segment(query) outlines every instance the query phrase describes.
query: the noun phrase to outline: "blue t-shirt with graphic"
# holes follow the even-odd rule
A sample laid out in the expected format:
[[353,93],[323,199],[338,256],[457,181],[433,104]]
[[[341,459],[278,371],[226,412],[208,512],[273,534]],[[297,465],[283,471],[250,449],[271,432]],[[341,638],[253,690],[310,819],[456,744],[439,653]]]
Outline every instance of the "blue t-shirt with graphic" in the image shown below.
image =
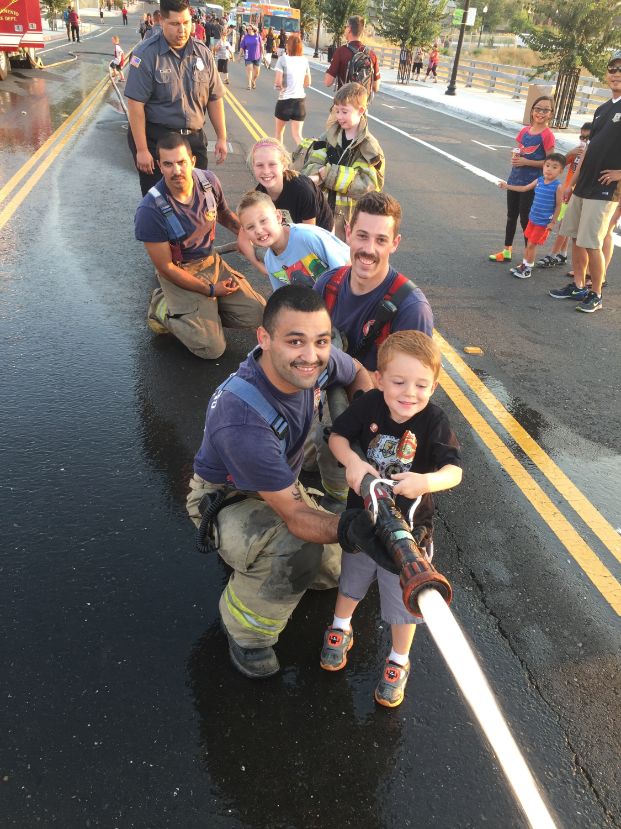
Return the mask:
[[529,215],[529,221],[535,225],[543,227],[547,226],[552,218],[556,208],[556,203],[557,191],[561,184],[561,179],[558,178],[546,184],[542,175],[538,179],[535,189],[534,200]]
[[312,288],[317,279],[328,270],[340,267],[350,262],[350,253],[349,246],[325,229],[312,225],[290,225],[287,248],[277,256],[271,249],[267,250],[264,261],[273,289],[276,290],[290,283],[307,285]]
[[[311,427],[318,390],[311,388],[288,394],[277,389],[267,378],[261,367],[260,351],[254,350],[241,365],[235,374],[254,386],[287,422],[286,454],[282,453],[280,441],[268,423],[249,405],[230,391],[215,392],[208,405],[202,444],[194,459],[194,471],[204,479],[215,484],[231,483],[239,490],[278,492],[294,483],[300,471],[304,454],[304,445]],[[352,358],[332,347],[328,363],[328,386],[333,384],[346,386],[352,383],[356,374],[356,367]]]

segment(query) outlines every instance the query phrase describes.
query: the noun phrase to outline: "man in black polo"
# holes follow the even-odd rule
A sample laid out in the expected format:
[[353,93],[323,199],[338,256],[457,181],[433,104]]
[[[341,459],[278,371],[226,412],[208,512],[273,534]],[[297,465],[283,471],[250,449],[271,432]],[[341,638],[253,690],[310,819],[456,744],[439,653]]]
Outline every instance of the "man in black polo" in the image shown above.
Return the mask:
[[204,125],[207,114],[216,134],[215,154],[216,162],[221,163],[227,156],[226,127],[223,100],[224,91],[211,52],[204,44],[190,36],[192,21],[187,0],[164,0],[161,6],[162,32],[152,36],[137,47],[131,59],[125,92],[127,98],[130,129],[128,139],[140,178],[143,197],[161,178],[155,162],[155,147],[159,138],[170,132],[180,133],[188,139],[198,168],[207,168],[207,149]]

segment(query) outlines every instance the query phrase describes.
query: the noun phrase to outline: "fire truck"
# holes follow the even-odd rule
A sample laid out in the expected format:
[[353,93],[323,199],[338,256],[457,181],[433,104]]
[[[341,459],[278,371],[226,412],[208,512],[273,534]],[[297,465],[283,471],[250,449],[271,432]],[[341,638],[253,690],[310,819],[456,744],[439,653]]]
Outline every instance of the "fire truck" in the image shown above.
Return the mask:
[[10,70],[11,60],[27,61],[33,66],[36,61],[35,50],[44,46],[39,0],[0,0],[0,81],[5,80]]

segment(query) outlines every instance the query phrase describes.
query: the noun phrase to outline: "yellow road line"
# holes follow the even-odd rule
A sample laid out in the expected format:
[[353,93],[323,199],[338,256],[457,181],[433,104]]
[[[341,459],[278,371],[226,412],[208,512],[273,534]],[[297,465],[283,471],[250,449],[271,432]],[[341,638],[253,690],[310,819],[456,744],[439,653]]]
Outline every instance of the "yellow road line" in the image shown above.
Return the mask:
[[0,230],[6,224],[14,213],[41,178],[69,140],[80,127],[95,107],[106,88],[107,77],[103,83],[98,84],[99,88],[96,94],[91,93],[89,105],[82,112],[69,130],[56,144],[25,184],[13,197],[0,212]]
[[266,137],[266,133],[231,92],[227,89],[226,91],[225,100],[242,123],[242,124],[248,131],[255,141],[263,137]]
[[537,443],[530,436],[441,335],[434,331],[434,338],[438,341],[442,354],[516,443],[533,462],[617,560],[621,562],[621,538],[614,528]]
[[532,477],[521,465],[506,446],[449,375],[442,369],[441,376],[441,385],[448,396],[467,421],[483,441],[501,466],[509,475],[528,501],[552,530],[571,556],[582,569],[593,584],[619,616],[621,616],[621,587],[619,583]]
[[83,100],[73,112],[41,146],[31,157],[8,181],[0,190],[0,203],[4,201],[20,182],[45,154],[48,150],[74,121],[81,116],[82,112],[90,103],[93,97],[99,94],[109,79],[105,76],[95,87],[88,97]]

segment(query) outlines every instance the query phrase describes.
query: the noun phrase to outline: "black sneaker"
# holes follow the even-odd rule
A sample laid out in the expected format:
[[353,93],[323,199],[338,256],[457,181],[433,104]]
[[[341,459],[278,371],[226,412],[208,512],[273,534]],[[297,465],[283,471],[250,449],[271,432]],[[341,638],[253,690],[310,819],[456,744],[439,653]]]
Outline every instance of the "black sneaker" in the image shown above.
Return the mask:
[[602,302],[602,298],[592,291],[590,291],[585,299],[577,305],[575,310],[585,313],[592,313],[596,311],[601,310],[603,306]]
[[272,647],[254,648],[245,648],[239,645],[235,641],[225,629],[229,645],[229,654],[233,665],[240,673],[249,678],[267,678],[279,672],[280,666],[276,655]]
[[562,289],[553,289],[549,291],[549,296],[555,299],[568,299],[576,301],[582,301],[587,298],[589,292],[587,288],[577,288],[573,282],[567,285]]
[[550,263],[550,267],[555,267],[561,265],[565,265],[567,261],[567,255],[562,254],[558,253],[552,257],[553,261]]

